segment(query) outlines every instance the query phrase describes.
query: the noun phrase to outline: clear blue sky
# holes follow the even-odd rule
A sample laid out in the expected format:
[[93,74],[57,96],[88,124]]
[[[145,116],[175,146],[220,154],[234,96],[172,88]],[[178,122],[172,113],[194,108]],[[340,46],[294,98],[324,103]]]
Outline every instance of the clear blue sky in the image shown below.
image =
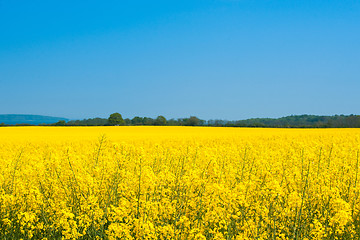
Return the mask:
[[334,0],[217,0],[111,1],[73,1],[67,0],[37,1],[0,0],[0,114],[12,113],[49,115],[77,119],[97,117],[105,117],[114,112],[120,112],[125,117],[143,116],[154,117],[161,114],[168,118],[186,117],[194,115],[204,119],[226,119],[231,120],[255,117],[279,117],[294,114],[332,115],[337,114],[360,114],[360,1]]

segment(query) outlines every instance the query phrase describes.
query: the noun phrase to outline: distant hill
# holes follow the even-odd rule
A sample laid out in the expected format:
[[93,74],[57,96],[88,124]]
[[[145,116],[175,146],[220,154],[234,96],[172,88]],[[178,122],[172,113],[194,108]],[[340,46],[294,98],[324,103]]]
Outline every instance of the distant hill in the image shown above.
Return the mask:
[[68,121],[69,121],[69,119],[57,117],[46,116],[38,115],[18,114],[0,114],[0,123],[3,123],[8,125],[25,124],[37,125],[42,124],[50,124],[55,123],[61,120]]

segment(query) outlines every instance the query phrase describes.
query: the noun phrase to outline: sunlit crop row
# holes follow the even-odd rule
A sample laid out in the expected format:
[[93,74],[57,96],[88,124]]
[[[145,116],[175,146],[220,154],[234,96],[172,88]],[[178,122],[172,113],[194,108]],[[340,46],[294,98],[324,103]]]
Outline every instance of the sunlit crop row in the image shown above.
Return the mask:
[[202,239],[358,239],[360,235],[360,180],[359,167],[360,129],[268,129],[177,127],[2,127],[0,131],[0,239]]

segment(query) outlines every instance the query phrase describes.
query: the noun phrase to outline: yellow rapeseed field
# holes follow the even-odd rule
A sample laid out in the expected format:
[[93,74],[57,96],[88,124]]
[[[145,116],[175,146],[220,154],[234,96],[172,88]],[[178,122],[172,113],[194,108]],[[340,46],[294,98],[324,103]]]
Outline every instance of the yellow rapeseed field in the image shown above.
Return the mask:
[[360,129],[260,129],[238,128],[174,127],[2,127],[0,133],[0,239],[248,239],[360,239],[360,203],[359,196],[360,186],[359,165]]

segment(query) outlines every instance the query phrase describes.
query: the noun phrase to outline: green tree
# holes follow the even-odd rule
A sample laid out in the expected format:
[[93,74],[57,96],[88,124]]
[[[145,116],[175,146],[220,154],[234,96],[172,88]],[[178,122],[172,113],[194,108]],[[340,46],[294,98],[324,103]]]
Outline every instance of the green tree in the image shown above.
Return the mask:
[[58,126],[65,126],[66,124],[67,123],[63,120],[59,120],[58,122],[53,125]]
[[137,117],[135,117],[131,120],[131,124],[134,125],[143,125],[143,118],[141,117],[135,116]]
[[144,117],[143,120],[143,125],[154,125],[154,119],[146,117]]
[[158,125],[161,126],[166,125],[167,121],[165,117],[160,115],[160,116],[157,117],[154,123],[154,125]]
[[125,121],[123,119],[121,114],[119,113],[114,113],[110,115],[108,119],[108,124],[112,126],[115,126],[124,125]]
[[130,126],[131,124],[131,120],[128,118],[124,119],[124,121],[125,125]]
[[200,119],[195,116],[189,116],[191,117],[187,120],[187,124],[185,125],[192,126],[196,126],[200,125]]

